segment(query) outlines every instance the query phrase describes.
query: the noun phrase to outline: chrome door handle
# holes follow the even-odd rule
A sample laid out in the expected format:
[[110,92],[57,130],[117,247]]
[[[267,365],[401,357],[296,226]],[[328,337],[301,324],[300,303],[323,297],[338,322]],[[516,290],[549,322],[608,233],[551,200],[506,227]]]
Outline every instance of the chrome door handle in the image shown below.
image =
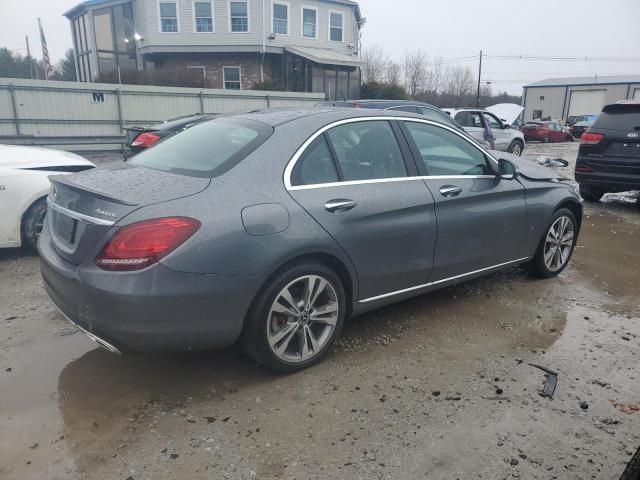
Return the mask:
[[340,213],[348,211],[352,209],[358,205],[355,201],[347,199],[336,199],[334,200],[330,200],[325,203],[325,208],[328,212],[335,213]]
[[463,190],[459,187],[448,185],[445,186],[441,187],[439,191],[442,196],[449,197],[455,197],[461,194]]

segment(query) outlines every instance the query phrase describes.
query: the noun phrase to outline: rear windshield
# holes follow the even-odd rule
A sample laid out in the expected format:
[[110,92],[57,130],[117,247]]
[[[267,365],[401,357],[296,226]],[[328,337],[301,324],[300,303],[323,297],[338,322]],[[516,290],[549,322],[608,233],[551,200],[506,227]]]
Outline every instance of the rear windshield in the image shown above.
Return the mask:
[[153,147],[138,154],[127,162],[132,165],[141,166],[174,173],[198,177],[214,177],[222,174],[238,163],[270,137],[273,132],[273,128],[263,123],[244,119],[224,118],[219,118],[195,126],[158,143]]
[[593,125],[593,129],[601,128],[605,129],[624,130],[632,131],[635,130],[640,130],[640,105],[609,105],[604,108],[602,113],[598,116]]

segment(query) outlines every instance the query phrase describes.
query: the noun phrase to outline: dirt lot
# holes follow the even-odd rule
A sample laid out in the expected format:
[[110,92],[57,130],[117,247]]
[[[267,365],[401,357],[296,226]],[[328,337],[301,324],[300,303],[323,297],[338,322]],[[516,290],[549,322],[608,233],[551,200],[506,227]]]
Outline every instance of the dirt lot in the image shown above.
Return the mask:
[[[618,479],[640,442],[640,415],[627,406],[640,404],[640,306],[640,209],[633,195],[617,195],[597,205],[588,205],[578,248],[570,266],[558,279],[534,281],[517,268],[398,304],[350,321],[333,355],[317,367],[296,375],[276,376],[253,364],[236,349],[173,357],[115,356],[99,349],[58,314],[42,290],[37,256],[21,251],[0,252],[0,479],[183,479],[187,478],[292,479],[474,479]],[[533,160],[546,155],[575,160],[577,144],[547,145],[528,145],[527,156]],[[552,401],[537,394],[545,375],[527,363],[537,363],[559,372],[557,394]]]

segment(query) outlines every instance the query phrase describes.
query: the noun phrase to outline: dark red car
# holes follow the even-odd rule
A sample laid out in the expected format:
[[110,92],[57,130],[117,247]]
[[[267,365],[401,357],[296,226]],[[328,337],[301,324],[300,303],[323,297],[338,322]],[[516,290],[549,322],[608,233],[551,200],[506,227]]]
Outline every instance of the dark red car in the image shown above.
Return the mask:
[[558,121],[552,120],[547,121],[534,121],[528,122],[521,128],[526,141],[556,142],[574,141],[574,140],[570,132],[568,132]]

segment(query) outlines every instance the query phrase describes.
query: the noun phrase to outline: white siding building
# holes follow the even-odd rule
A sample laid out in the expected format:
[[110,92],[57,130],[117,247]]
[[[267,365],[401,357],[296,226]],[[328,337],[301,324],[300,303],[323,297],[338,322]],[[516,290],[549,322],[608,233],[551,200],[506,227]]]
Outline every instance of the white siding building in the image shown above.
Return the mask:
[[605,105],[614,103],[619,100],[636,99],[640,100],[640,75],[630,75],[626,76],[611,76],[560,78],[549,79],[524,86],[523,98],[524,114],[524,120],[527,121],[539,118],[548,117],[564,120],[571,116],[599,114]]
[[324,93],[331,99],[358,98],[360,89],[360,30],[364,23],[358,4],[350,0],[87,0],[64,14],[71,22],[80,81],[125,81],[132,76],[151,75],[163,82],[203,88],[248,89],[259,83],[269,82],[284,90]]

